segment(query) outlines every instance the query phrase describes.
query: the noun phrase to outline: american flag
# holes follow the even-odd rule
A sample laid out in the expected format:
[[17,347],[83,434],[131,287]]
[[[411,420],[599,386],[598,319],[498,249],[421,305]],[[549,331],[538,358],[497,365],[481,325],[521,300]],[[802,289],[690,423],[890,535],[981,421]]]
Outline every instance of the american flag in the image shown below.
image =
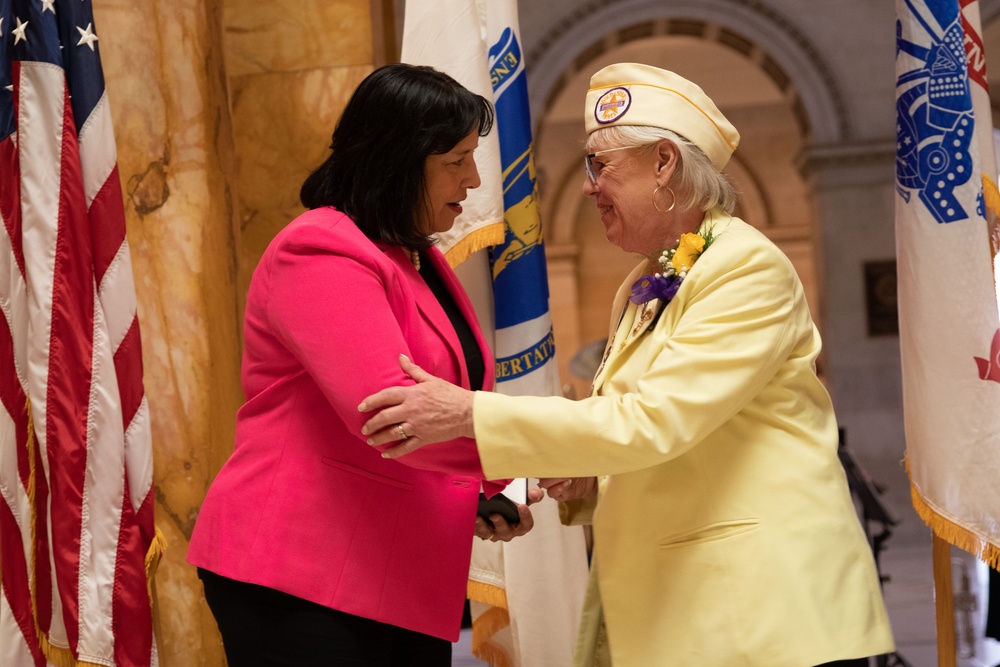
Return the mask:
[[152,461],[149,412],[142,383],[141,349],[134,288],[114,139],[90,0],[0,0],[0,312],[0,588],[0,667],[64,664],[124,666],[157,664],[149,587],[162,544],[153,524]]

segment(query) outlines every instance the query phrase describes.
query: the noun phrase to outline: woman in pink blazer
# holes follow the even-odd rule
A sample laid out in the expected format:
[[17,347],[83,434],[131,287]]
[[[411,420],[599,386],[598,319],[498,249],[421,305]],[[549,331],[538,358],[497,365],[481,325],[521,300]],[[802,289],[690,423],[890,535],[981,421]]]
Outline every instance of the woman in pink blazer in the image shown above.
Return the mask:
[[504,485],[485,481],[472,440],[455,447],[428,448],[402,462],[383,459],[363,439],[358,402],[382,386],[413,383],[399,368],[400,353],[466,389],[491,389],[494,363],[467,297],[430,235],[451,228],[468,191],[481,184],[472,153],[494,122],[490,103],[432,68],[393,64],[375,71],[358,86],[333,133],[332,154],[303,184],[300,197],[308,210],[274,237],[253,274],[246,307],[242,383],[247,400],[238,412],[234,452],[214,481],[201,508],[186,558],[199,569],[209,604],[218,622],[230,667],[273,665],[449,665],[452,642],[458,639],[473,536],[509,539],[532,528],[530,512],[521,505],[519,526],[496,523],[495,532],[475,514],[481,484],[490,496]]

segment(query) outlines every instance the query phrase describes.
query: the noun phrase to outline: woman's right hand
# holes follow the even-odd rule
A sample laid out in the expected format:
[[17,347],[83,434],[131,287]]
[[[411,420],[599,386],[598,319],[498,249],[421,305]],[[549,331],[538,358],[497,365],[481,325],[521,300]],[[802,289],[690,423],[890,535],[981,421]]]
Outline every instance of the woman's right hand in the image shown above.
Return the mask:
[[404,355],[400,355],[400,368],[418,383],[411,386],[393,386],[366,397],[358,407],[360,412],[376,412],[362,427],[362,433],[370,446],[380,446],[396,443],[382,452],[382,458],[394,459],[414,451],[426,445],[462,437],[474,437],[472,414],[474,392],[462,388],[426,372]]
[[500,514],[493,514],[487,522],[482,516],[476,516],[475,532],[476,536],[484,540],[488,539],[494,542],[506,542],[529,532],[533,527],[533,516],[528,506],[541,501],[544,497],[544,492],[540,489],[527,489],[527,503],[517,505],[520,522],[513,524],[508,524]]
[[597,492],[597,477],[583,477],[581,478],[545,478],[539,479],[539,487],[545,489],[549,497],[561,502],[566,502],[595,496]]

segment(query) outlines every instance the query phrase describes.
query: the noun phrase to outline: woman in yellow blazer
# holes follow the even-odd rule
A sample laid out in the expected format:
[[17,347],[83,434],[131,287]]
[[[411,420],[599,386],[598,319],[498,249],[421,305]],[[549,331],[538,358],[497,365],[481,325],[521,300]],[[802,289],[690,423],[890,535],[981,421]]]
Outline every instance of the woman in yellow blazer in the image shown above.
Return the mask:
[[856,515],[837,452],[837,426],[831,402],[814,369],[821,342],[791,263],[765,236],[730,214],[736,195],[720,173],[739,141],[739,134],[698,86],[669,71],[628,63],[609,66],[593,76],[587,98],[588,157],[583,193],[595,199],[610,243],[648,257],[625,281],[615,301],[608,346],[590,398],[579,401],[470,392],[432,377],[404,359],[403,366],[419,383],[410,388],[390,388],[364,400],[362,411],[381,410],[363,427],[371,445],[384,445],[398,439],[399,425],[408,437],[383,455],[394,459],[429,443],[474,436],[487,477],[537,477],[563,505],[564,521],[594,523],[594,548],[591,580],[575,663],[621,667],[811,667],[817,665],[867,665],[866,657],[892,651],[893,642],[872,554]]

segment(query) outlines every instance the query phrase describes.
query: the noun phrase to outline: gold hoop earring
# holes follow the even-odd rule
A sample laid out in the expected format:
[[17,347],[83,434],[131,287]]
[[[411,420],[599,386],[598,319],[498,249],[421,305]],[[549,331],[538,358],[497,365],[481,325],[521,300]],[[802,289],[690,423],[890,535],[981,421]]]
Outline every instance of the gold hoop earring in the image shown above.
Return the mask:
[[[652,202],[655,209],[662,213],[667,213],[673,210],[676,203],[676,196],[672,189],[666,186],[659,186],[652,192]],[[661,189],[665,189],[670,192],[671,199],[671,203],[669,207],[665,209],[659,207],[656,202],[656,195]]]

